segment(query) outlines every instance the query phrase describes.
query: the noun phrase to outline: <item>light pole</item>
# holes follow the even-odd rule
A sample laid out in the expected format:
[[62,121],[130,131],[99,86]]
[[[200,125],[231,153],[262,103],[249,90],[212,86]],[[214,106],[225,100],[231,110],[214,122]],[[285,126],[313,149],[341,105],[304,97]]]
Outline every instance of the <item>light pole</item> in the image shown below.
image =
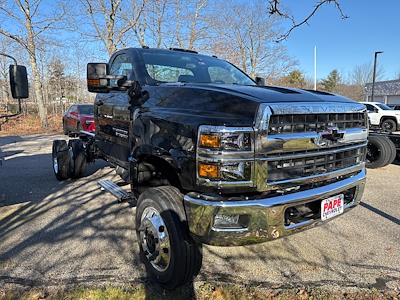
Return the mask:
[[376,51],[374,55],[374,61],[373,78],[372,87],[371,98],[371,102],[374,102],[374,93],[375,83],[376,71],[377,55],[383,53],[383,51]]

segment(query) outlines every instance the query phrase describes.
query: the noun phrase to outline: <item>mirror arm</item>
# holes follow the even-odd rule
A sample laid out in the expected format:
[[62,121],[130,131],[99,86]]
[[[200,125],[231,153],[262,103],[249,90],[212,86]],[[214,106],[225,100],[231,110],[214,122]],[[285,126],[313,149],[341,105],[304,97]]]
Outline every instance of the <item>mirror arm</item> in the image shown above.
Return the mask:
[[18,65],[17,60],[13,57],[5,53],[1,52],[0,51],[0,55],[7,57],[13,60],[15,65]]

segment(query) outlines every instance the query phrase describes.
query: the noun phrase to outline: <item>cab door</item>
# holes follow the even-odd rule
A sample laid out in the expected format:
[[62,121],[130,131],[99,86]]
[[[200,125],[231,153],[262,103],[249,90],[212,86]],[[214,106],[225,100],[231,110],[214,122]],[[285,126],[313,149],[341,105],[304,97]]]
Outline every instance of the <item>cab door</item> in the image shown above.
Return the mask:
[[367,109],[368,115],[369,118],[372,125],[379,125],[380,123],[380,117],[378,108],[371,104],[365,104]]
[[[129,124],[130,120],[129,97],[126,91],[118,90],[116,82],[111,82],[112,90],[108,93],[100,94],[96,97],[95,108],[97,112],[96,137],[98,134],[98,144],[102,153],[106,155],[110,161],[114,161],[119,165],[126,166],[129,155]],[[133,80],[134,76],[134,71],[133,59],[127,52],[121,51],[112,57],[110,61],[110,75],[126,75],[128,80]]]

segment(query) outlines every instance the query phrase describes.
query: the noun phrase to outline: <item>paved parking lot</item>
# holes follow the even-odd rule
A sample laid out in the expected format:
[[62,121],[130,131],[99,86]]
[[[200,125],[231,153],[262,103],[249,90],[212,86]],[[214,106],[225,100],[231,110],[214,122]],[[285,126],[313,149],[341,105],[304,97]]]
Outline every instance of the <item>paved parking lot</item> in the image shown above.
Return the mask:
[[[0,155],[3,159],[0,169],[0,287],[12,285],[35,286],[126,284],[144,281],[146,274],[138,259],[138,248],[134,231],[134,209],[127,204],[119,204],[109,195],[100,191],[95,181],[104,177],[117,177],[105,163],[97,162],[89,168],[86,177],[74,181],[58,182],[53,175],[51,163],[51,141],[57,136],[35,135],[27,136],[0,137]],[[258,245],[224,248],[207,246],[204,250],[204,264],[197,281],[228,282],[247,284],[254,286],[277,287],[297,285],[323,286],[392,288],[400,290],[400,165],[393,164],[382,169],[370,170],[363,204],[342,217],[320,227],[282,239]]]

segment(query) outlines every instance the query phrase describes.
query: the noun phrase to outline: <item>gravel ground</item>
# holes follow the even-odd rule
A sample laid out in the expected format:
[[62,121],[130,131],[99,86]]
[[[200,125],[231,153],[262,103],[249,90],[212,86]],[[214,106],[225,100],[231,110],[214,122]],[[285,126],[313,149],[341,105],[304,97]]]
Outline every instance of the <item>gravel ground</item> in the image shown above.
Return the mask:
[[[54,177],[51,164],[51,142],[58,136],[50,135],[0,137],[0,155],[3,159],[0,168],[0,288],[17,286],[38,287],[122,285],[145,281],[146,275],[138,257],[138,249],[134,227],[134,210],[127,203],[119,204],[108,194],[101,191],[95,182],[101,177],[117,178],[112,169],[102,162],[97,162],[88,169],[87,176],[78,180],[59,182]],[[393,289],[400,293],[400,192],[399,188],[400,166],[393,164],[384,168],[368,171],[368,180],[363,203],[345,215],[322,226],[275,241],[257,245],[228,248],[205,246],[202,271],[196,280],[195,286],[203,282],[235,283],[266,288],[302,286],[317,286],[343,288],[357,287],[362,288]]]

